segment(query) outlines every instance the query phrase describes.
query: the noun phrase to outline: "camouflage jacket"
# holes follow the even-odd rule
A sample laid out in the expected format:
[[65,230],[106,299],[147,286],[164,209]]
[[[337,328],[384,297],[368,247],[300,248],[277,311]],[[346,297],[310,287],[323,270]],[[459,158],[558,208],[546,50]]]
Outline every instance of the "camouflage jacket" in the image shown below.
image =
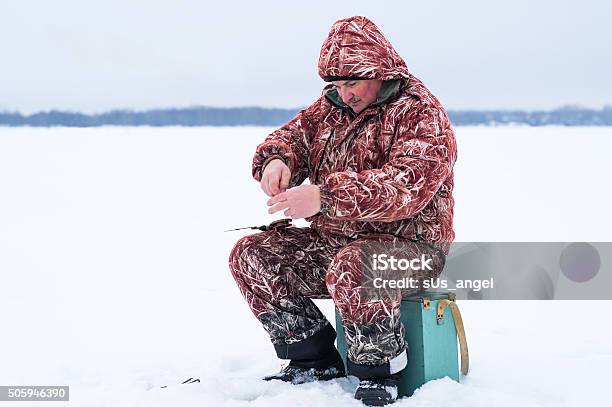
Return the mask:
[[253,176],[258,182],[266,164],[277,157],[289,166],[292,176],[289,187],[300,185],[306,178],[320,187],[322,211],[307,219],[313,228],[324,234],[355,238],[378,234],[390,234],[408,239],[428,242],[447,253],[454,236],[453,225],[453,168],[457,155],[454,134],[445,110],[422,82],[408,72],[405,62],[375,25],[365,17],[354,17],[336,22],[322,47],[319,62],[319,75],[327,81],[349,78],[380,79],[384,81],[376,101],[357,115],[343,103],[332,84],[326,86],[321,97],[283,126],[269,135],[257,148],[252,165]]

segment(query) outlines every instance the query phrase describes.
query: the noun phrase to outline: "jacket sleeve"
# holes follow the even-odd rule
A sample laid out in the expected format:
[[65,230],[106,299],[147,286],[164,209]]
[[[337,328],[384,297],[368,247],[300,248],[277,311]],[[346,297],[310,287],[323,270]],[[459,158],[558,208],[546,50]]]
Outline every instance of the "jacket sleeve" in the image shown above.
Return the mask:
[[329,174],[321,186],[321,213],[327,216],[352,221],[381,221],[388,222],[413,217],[428,204],[450,174],[456,158],[456,144],[452,128],[443,108],[426,104],[416,104],[409,109],[400,120],[396,128],[395,140],[391,146],[389,160],[382,168],[366,170],[358,173],[347,171]]
[[309,176],[309,157],[310,145],[316,131],[316,119],[321,99],[319,100],[306,109],[301,111],[291,120],[283,126],[269,135],[257,148],[253,159],[252,168],[252,174],[256,181],[260,181],[266,165],[274,159],[282,159],[291,171],[290,188],[301,184]]

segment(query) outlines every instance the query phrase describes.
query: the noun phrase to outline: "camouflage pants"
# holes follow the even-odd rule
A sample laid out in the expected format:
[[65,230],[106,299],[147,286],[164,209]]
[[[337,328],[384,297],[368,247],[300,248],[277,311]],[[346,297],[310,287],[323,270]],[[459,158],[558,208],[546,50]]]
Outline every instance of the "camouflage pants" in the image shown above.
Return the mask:
[[[388,235],[375,235],[360,239],[324,236],[312,228],[284,227],[247,236],[239,240],[231,252],[229,260],[230,270],[249,306],[270,336],[279,359],[314,359],[332,346],[335,339],[335,331],[311,299],[332,298],[343,320],[348,351],[348,373],[360,377],[380,377],[400,371],[406,366],[407,357],[403,326],[400,320],[400,308],[401,296],[378,299],[364,298],[362,290],[364,245],[374,242],[393,245],[401,243],[408,256],[417,257],[422,253],[429,253],[433,258],[433,271],[409,271],[411,278],[419,281],[436,277],[441,273],[445,259],[444,254],[428,245],[407,241]],[[403,296],[418,290],[414,290],[402,290]]]

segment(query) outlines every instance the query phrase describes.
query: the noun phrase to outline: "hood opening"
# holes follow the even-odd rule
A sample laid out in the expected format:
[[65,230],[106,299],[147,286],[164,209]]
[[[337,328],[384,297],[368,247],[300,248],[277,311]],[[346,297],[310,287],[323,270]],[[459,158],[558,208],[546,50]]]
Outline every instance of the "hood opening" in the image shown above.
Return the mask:
[[[376,101],[369,106],[379,106],[384,104],[397,94],[401,86],[402,80],[398,79],[385,80],[379,90]],[[341,108],[351,108],[343,102],[337,90],[333,86],[329,85],[328,86],[332,86],[325,92],[325,96],[334,106]],[[354,78],[358,80],[363,80],[363,78]]]

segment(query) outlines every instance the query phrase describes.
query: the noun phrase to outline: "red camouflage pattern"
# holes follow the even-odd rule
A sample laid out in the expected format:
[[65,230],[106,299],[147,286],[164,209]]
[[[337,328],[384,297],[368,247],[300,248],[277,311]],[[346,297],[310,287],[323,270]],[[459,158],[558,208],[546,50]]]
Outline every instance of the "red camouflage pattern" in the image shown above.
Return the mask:
[[[265,164],[276,158],[283,159],[292,171],[290,186],[299,185],[309,176],[311,183],[320,185],[323,209],[321,213],[309,218],[312,227],[323,233],[356,238],[373,234],[390,234],[408,239],[429,242],[447,253],[454,236],[453,225],[453,168],[457,154],[454,134],[445,110],[427,88],[407,70],[403,61],[373,23],[362,16],[338,21],[333,27],[321,53],[319,72],[322,77],[335,76],[371,75],[378,79],[402,79],[400,90],[388,103],[370,106],[355,117],[349,108],[338,108],[324,95],[332,89],[332,84],[325,87],[323,96],[282,127],[268,136],[257,148],[252,170],[254,178],[259,182]],[[339,48],[338,58],[329,58],[328,48]],[[361,46],[374,47],[374,51],[364,50]],[[351,41],[344,39],[343,34],[350,36]],[[352,62],[364,58],[360,64]]]
[[251,310],[261,322],[275,345],[290,345],[304,340],[323,330],[329,323],[311,299],[332,298],[343,319],[349,358],[353,363],[368,365],[378,365],[389,362],[405,350],[404,333],[399,311],[402,296],[414,293],[416,289],[407,289],[396,295],[392,292],[382,296],[380,300],[368,298],[361,289],[363,276],[372,276],[371,263],[363,261],[370,258],[372,251],[382,247],[386,253],[402,253],[403,258],[412,259],[424,254],[433,259],[432,270],[410,270],[403,275],[422,285],[424,280],[438,277],[443,269],[445,258],[442,252],[425,244],[407,241],[390,235],[378,235],[354,240],[341,237],[330,239],[322,236],[315,229],[282,226],[274,229],[244,237],[235,245],[230,255],[230,270]]
[[382,103],[374,103],[358,115],[332,97],[333,85],[326,86],[321,97],[286,124],[271,134],[257,148],[253,161],[253,176],[259,182],[266,164],[276,158],[282,159],[291,169],[290,187],[300,185],[306,178],[320,186],[322,211],[309,219],[311,228],[285,228],[256,234],[240,239],[230,256],[230,269],[251,309],[263,324],[275,344],[292,344],[310,337],[328,323],[310,298],[332,298],[344,321],[350,360],[355,364],[374,365],[388,363],[405,351],[398,299],[370,300],[362,298],[360,287],[363,270],[358,260],[362,252],[362,243],[370,240],[388,242],[400,241],[412,246],[407,252],[415,256],[434,247],[442,254],[433,271],[414,273],[410,277],[420,280],[437,277],[442,271],[444,260],[453,239],[453,167],[457,156],[455,139],[448,116],[438,101],[420,81],[409,73],[403,60],[375,25],[364,17],[353,17],[335,22],[323,45],[319,62],[319,73],[322,78],[339,77],[356,77],[401,81],[398,90]]
[[354,77],[385,80],[409,77],[408,70],[404,61],[374,23],[364,17],[358,16],[340,20],[334,23],[321,49],[318,69],[320,77],[324,79],[332,77]]

